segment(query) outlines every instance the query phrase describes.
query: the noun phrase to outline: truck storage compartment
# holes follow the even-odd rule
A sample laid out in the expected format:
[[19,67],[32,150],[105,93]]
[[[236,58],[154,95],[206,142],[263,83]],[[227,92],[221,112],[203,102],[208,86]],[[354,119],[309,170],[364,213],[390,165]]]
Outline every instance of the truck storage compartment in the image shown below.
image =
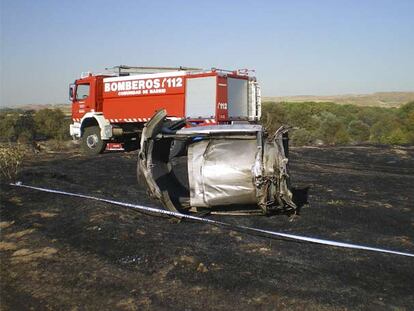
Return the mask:
[[186,81],[186,101],[185,99],[186,116],[190,118],[212,118],[215,116],[216,98],[216,92],[217,82],[216,76],[210,76],[208,77],[188,78]]
[[242,79],[238,79],[229,77],[227,80],[228,88],[228,115],[230,119],[246,119],[249,114],[248,103],[248,80]]

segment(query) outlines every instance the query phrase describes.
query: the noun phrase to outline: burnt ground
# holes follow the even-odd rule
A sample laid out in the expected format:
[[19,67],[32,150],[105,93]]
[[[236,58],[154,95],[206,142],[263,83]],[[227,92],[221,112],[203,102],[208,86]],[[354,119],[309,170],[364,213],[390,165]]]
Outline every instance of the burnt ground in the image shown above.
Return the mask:
[[[414,310],[414,258],[260,237],[203,224],[185,221],[178,223],[170,219],[151,216],[110,204],[16,188],[3,184],[1,191],[1,310],[279,310]],[[286,216],[208,216],[212,219],[272,230],[363,244],[414,253],[414,148],[363,147],[297,148],[290,151],[292,184],[299,189],[309,186],[309,205],[302,208],[300,215],[292,221]],[[135,177],[136,153],[109,153],[94,158],[73,153],[57,154],[39,154],[26,163],[18,178],[25,184],[64,190],[157,207],[161,205],[148,199],[143,188],[138,185]]]

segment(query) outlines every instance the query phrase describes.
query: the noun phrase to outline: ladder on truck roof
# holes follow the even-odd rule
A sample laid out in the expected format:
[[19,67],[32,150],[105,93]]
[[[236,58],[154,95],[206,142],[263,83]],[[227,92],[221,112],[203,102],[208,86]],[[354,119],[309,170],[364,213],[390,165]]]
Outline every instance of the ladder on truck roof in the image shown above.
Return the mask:
[[146,74],[163,72],[174,71],[202,71],[202,69],[200,68],[184,67],[183,66],[177,67],[162,67],[140,66],[136,66],[118,65],[120,66],[116,66],[109,68],[105,68],[105,70],[109,71],[113,71],[113,73],[119,76],[125,76],[137,74]]

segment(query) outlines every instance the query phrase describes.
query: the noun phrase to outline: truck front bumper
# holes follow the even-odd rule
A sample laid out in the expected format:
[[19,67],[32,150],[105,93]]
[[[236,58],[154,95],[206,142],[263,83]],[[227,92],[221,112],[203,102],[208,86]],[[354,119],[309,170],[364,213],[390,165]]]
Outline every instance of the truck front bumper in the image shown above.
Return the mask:
[[79,122],[75,122],[72,124],[70,124],[70,136],[72,136],[74,138],[80,138],[81,136],[81,124]]

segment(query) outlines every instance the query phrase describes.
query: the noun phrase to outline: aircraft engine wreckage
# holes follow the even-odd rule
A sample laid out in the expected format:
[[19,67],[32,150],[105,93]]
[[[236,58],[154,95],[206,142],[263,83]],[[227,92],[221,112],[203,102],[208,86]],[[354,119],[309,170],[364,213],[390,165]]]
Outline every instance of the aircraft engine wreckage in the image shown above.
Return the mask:
[[161,110],[152,117],[142,132],[137,171],[139,182],[147,187],[150,196],[162,202],[165,207],[171,211],[186,212],[194,210],[213,211],[221,210],[230,211],[238,207],[244,208],[249,207],[262,214],[268,215],[275,212],[288,212],[295,213],[296,209],[289,186],[288,163],[287,129],[282,127],[269,137],[261,125],[242,124],[203,126],[185,128],[185,120],[171,121],[166,119],[166,110]]

